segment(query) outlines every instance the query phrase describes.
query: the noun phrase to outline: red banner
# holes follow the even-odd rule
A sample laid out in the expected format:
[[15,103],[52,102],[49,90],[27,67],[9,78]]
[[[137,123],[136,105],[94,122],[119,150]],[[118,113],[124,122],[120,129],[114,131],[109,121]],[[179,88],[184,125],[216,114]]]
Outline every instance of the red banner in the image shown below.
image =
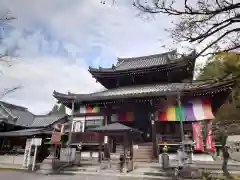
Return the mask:
[[193,135],[193,139],[195,143],[194,150],[203,151],[203,141],[201,131],[201,125],[198,123],[192,123]]
[[212,131],[212,123],[210,120],[207,124],[206,129],[206,134],[207,132],[206,139],[206,150],[210,151],[214,151],[215,149],[214,142],[213,144]]
[[52,133],[51,142],[53,144],[58,144],[61,140],[61,132],[54,131],[56,130],[54,129]]

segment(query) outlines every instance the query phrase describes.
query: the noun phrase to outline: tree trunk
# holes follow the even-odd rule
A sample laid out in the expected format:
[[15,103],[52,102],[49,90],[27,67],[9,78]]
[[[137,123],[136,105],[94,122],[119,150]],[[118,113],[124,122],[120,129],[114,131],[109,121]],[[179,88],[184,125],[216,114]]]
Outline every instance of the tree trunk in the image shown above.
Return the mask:
[[229,178],[230,180],[231,176],[228,170],[228,165],[229,155],[228,150],[226,146],[227,140],[228,135],[224,132],[222,132],[221,144],[222,146],[222,154],[223,158],[222,167],[223,174],[224,176]]
[[223,158],[222,167],[223,175],[227,177],[230,177],[230,173],[228,172],[227,165],[228,167],[229,154],[226,147],[224,147],[226,146],[222,147]]

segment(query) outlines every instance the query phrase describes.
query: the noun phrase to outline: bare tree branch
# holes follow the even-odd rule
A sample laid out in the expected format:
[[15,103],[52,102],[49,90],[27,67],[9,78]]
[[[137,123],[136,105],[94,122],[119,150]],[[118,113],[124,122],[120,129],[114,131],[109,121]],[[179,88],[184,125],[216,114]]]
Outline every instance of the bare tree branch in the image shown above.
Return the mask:
[[[2,15],[0,15],[0,25],[3,24],[7,23],[9,21],[16,19],[16,18],[10,15],[9,16],[10,12],[8,11]],[[4,52],[6,53],[0,54],[0,61],[5,63],[10,66],[10,61],[5,59],[5,57],[9,56],[8,55],[8,52]]]
[[2,99],[9,94],[14,92],[20,89],[21,88],[23,87],[21,86],[17,86],[15,87],[6,89],[1,93],[0,94],[0,101]]
[[[12,16],[11,16],[9,11],[8,11],[2,15],[0,15],[0,25],[8,22],[9,21],[13,20],[16,18]],[[14,92],[22,87],[23,86],[16,86],[14,87],[5,89],[5,90],[2,91],[4,92],[0,92],[0,99],[4,98],[7,95],[13,92]],[[0,54],[0,63],[3,63],[9,66],[11,66],[11,62],[8,58],[8,52],[4,52],[6,53]]]
[[172,16],[179,16],[180,21],[174,23],[174,28],[168,30],[172,37],[175,43],[180,43],[186,41],[196,44],[204,44],[204,48],[200,49],[196,56],[203,56],[207,54],[214,54],[214,52],[229,51],[239,49],[240,39],[240,28],[238,28],[240,24],[240,3],[236,1],[220,0],[214,0],[210,1],[206,0],[196,0],[194,5],[193,1],[186,0],[182,1],[170,0],[152,0],[151,3],[142,3],[141,0],[134,0],[133,6],[134,6],[143,12],[152,14],[157,13],[161,13],[166,14]]

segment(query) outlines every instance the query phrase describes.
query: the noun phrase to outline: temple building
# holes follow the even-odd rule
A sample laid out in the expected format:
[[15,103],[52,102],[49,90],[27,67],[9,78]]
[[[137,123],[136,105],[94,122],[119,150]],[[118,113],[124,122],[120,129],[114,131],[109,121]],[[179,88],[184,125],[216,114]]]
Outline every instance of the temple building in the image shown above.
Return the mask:
[[22,163],[25,145],[26,145],[26,139],[36,137],[42,137],[44,140],[44,137],[51,137],[52,130],[57,128],[61,124],[68,122],[68,116],[65,114],[52,114],[36,115],[31,112],[25,107],[24,107],[6,102],[0,100],[0,158],[2,162],[1,155],[12,155],[12,157],[18,156]]
[[[89,67],[89,71],[96,80],[107,89],[99,92],[88,94],[77,94],[71,93],[65,94],[54,91],[53,95],[59,102],[72,109],[73,123],[72,131],[73,129],[72,141],[77,141],[82,142],[82,146],[87,148],[100,145],[96,134],[88,132],[89,128],[97,127],[116,122],[137,129],[142,132],[142,136],[133,142],[138,148],[145,147],[151,150],[151,159],[156,159],[159,153],[159,147],[166,143],[171,147],[179,145],[182,139],[181,129],[181,125],[180,121],[183,121],[183,131],[193,137],[193,131],[192,122],[210,120],[214,119],[214,115],[219,107],[223,104],[231,91],[231,87],[235,85],[235,79],[229,78],[201,81],[193,81],[196,56],[195,52],[185,55],[181,55],[174,51],[165,53],[131,58],[118,58],[117,63],[109,68],[100,67],[96,68]],[[110,153],[118,151],[118,141],[109,139],[103,141],[108,144]]]

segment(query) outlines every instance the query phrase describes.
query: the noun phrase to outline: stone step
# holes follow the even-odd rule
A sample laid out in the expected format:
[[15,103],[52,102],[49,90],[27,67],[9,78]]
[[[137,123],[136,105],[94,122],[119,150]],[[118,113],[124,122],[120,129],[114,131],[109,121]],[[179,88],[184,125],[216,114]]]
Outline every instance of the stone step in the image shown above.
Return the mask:
[[[138,174],[124,173],[120,173],[119,171],[103,170],[105,171],[97,172],[80,172],[82,171],[74,172],[61,172],[57,175],[74,175],[81,174],[101,176],[106,176],[110,177],[111,176],[118,177],[122,177],[137,179],[141,178],[145,179],[145,178],[149,180],[172,180],[172,177],[156,176],[150,176],[142,174]],[[189,179],[184,179],[187,180],[191,180]]]
[[133,156],[142,155],[152,155],[152,152],[137,152],[133,153]]
[[136,154],[152,154],[152,152],[148,151],[136,151],[138,152],[134,152],[133,155]]
[[[203,169],[216,170],[221,170],[222,166],[220,163],[216,164],[215,164],[211,162],[212,163],[208,162],[210,163],[202,162],[196,162],[192,165],[199,169]],[[134,165],[136,166],[134,167],[139,168],[144,168],[148,167],[154,169],[161,170],[162,168],[162,163],[147,163],[149,164],[144,163],[140,164],[142,163],[138,163]],[[236,171],[234,170],[240,170],[240,165],[235,164],[235,165],[233,164],[229,164],[228,166],[228,170]],[[175,164],[171,163],[171,166],[175,167],[178,164]]]
[[134,156],[133,158],[134,160],[141,159],[152,159],[152,156]]
[[100,167],[70,167],[69,168],[65,168],[65,169],[61,171],[63,172],[75,172],[79,171],[90,172],[99,172],[100,171]]
[[[156,171],[148,171],[150,172],[145,172],[144,175],[155,176],[161,176],[166,177],[171,176],[173,172]],[[209,172],[213,175],[219,175],[223,173],[221,170],[209,170]],[[240,170],[236,171],[229,171],[229,172],[231,175],[239,177],[240,175]]]
[[144,163],[147,162],[151,162],[153,160],[151,159],[136,159],[135,162],[140,162]]

